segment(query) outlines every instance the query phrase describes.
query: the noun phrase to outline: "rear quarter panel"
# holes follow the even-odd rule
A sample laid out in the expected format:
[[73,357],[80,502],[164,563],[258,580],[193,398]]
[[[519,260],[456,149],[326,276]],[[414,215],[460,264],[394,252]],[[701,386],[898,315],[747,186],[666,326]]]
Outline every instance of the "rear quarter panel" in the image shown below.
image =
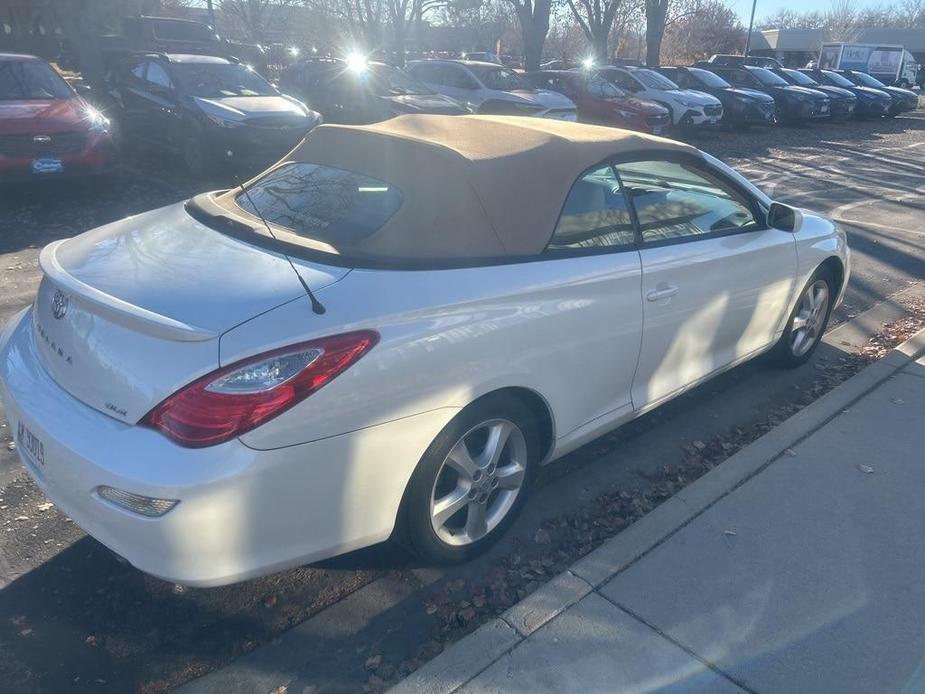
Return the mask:
[[355,270],[338,284],[318,293],[328,310],[322,317],[312,313],[306,300],[290,303],[238,327],[221,337],[221,362],[225,364],[262,351],[306,339],[362,328],[378,329],[382,341],[342,375],[292,409],[241,438],[254,448],[275,448],[315,440],[442,408],[457,409],[498,388],[521,387],[533,391],[549,404],[556,436],[561,436],[595,418],[629,409],[629,394],[639,348],[641,325],[640,271],[637,251],[486,267],[430,271],[389,271]]

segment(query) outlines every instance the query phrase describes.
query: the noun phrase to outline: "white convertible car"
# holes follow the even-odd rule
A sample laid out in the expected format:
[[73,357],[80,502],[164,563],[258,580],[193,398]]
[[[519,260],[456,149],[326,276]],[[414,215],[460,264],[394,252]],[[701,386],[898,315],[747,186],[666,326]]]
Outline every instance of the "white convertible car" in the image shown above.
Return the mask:
[[846,235],[829,220],[773,202],[721,162],[684,144],[630,132],[550,120],[479,116],[403,116],[374,126],[319,126],[283,161],[238,190],[210,193],[51,244],[40,253],[44,275],[34,304],[14,317],[0,336],[0,394],[25,467],[48,496],[91,535],[145,572],[182,584],[204,586],[226,584],[395,538],[431,561],[463,561],[503,533],[525,501],[535,469],[722,371],[767,351],[783,365],[799,365],[812,353],[848,280]]

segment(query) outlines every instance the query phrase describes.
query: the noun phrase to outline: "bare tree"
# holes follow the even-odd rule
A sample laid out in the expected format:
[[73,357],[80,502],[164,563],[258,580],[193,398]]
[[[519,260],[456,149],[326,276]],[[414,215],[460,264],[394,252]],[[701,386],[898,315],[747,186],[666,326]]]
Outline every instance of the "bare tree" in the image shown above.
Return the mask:
[[524,61],[525,70],[537,70],[542,60],[544,43],[550,27],[551,0],[507,0],[512,6],[518,19],[523,41]]
[[851,38],[851,33],[857,26],[858,13],[856,0],[832,0],[832,4],[827,16],[828,28],[831,39],[837,41],[845,41]]
[[256,43],[264,43],[266,39],[266,31],[272,20],[276,19],[285,26],[285,17],[296,4],[302,4],[300,0],[216,0],[216,8],[225,15],[240,25],[247,35],[248,39]]
[[576,21],[591,44],[593,56],[597,63],[606,63],[608,59],[608,44],[614,21],[618,11],[623,4],[624,0],[567,0],[568,5],[571,10]]
[[645,0],[646,34],[646,65],[655,66],[660,63],[661,46],[667,27],[688,17],[700,12],[701,0]]
[[688,64],[705,59],[716,53],[739,53],[744,49],[746,30],[733,10],[720,0],[704,0],[698,8],[696,13],[689,14],[668,25],[666,32],[665,48],[662,53],[670,63]]

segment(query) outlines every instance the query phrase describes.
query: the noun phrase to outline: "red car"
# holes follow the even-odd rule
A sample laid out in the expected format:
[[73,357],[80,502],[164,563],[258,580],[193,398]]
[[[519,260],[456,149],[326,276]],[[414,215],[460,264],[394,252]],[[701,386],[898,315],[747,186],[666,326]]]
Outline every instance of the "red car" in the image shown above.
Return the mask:
[[115,153],[109,120],[80,96],[47,62],[34,56],[0,53],[0,180],[54,178],[74,174],[105,173],[113,162]]
[[668,110],[652,101],[633,97],[620,88],[596,75],[590,75],[584,71],[545,70],[526,74],[527,78],[535,88],[556,91],[570,98],[577,106],[578,118],[580,122],[612,126],[640,131],[653,134],[664,134],[672,124]]

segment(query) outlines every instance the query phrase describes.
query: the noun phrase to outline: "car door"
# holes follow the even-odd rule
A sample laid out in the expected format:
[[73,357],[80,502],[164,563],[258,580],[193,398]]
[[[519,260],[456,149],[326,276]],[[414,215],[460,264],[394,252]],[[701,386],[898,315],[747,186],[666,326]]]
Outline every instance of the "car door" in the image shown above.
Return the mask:
[[150,129],[149,138],[165,146],[174,147],[178,146],[181,137],[176,89],[166,66],[157,60],[149,60],[145,76],[146,89],[144,95],[146,102],[146,124]]
[[767,227],[764,211],[746,190],[695,155],[651,155],[615,165],[637,218],[643,278],[644,334],[632,394],[636,409],[655,405],[721,369],[742,360],[770,346],[782,328],[795,287],[797,264],[795,240],[791,233]]
[[123,62],[117,70],[115,95],[120,107],[119,112],[118,124],[121,131],[120,135],[126,142],[134,142],[140,139],[147,139],[150,124],[146,120],[149,114],[147,106],[148,102],[146,97],[145,72],[147,65],[147,61],[144,57]]
[[555,229],[544,255],[568,265],[568,275],[581,279],[562,288],[557,306],[573,305],[564,324],[568,326],[557,342],[548,344],[548,350],[559,355],[555,378],[562,383],[556,400],[563,403],[557,415],[562,437],[583,427],[595,430],[632,413],[631,389],[638,356],[642,326],[641,265],[628,204],[612,166],[601,165],[583,173],[574,183],[565,201]]

